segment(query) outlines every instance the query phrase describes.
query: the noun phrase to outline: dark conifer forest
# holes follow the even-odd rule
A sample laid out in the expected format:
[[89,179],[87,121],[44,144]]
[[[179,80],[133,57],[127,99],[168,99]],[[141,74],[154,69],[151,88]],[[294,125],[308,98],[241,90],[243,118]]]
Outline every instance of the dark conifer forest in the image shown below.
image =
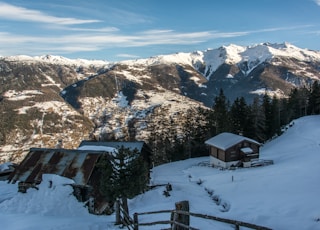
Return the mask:
[[[320,114],[320,87],[319,82],[315,81],[311,87],[295,88],[290,92],[289,97],[280,99],[274,96],[272,97],[266,93],[262,96],[255,98],[252,104],[248,104],[243,97],[238,97],[232,103],[227,99],[222,89],[217,97],[214,98],[213,108],[209,109],[200,108],[196,109],[190,109],[187,116],[182,121],[182,122],[183,135],[178,135],[179,131],[177,127],[172,127],[167,124],[164,126],[170,127],[163,132],[159,132],[163,124],[159,123],[150,128],[151,134],[147,143],[152,147],[154,155],[154,162],[157,164],[184,159],[192,157],[205,156],[209,153],[204,142],[211,137],[223,132],[229,132],[245,136],[256,140],[263,143],[281,134],[285,129],[293,120],[303,116]],[[164,123],[171,123],[168,120],[162,119]]]

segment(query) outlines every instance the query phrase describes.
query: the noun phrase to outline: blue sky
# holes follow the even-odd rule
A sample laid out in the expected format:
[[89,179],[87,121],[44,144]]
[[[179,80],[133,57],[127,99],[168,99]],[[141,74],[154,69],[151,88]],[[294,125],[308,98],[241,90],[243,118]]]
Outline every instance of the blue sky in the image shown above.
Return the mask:
[[9,0],[0,1],[0,56],[21,55],[28,55],[33,56],[49,54],[58,55],[71,58],[100,59],[110,61],[116,61],[128,59],[145,58],[156,55],[180,52],[189,52],[211,48],[217,48],[223,45],[234,44],[246,46],[264,42],[279,43],[288,42],[301,48],[320,50],[320,0],[200,0],[196,1],[186,0],[65,0]]

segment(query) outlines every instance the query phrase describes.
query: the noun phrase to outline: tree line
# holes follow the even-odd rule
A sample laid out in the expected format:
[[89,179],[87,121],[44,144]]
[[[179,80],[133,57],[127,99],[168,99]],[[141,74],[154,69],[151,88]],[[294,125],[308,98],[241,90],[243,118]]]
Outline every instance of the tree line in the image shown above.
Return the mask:
[[261,97],[255,98],[252,104],[247,104],[243,97],[236,98],[234,102],[230,105],[230,103],[223,94],[223,90],[220,90],[220,94],[214,100],[214,105],[212,109],[212,118],[214,125],[213,135],[216,135],[222,132],[230,132],[243,135],[263,143],[282,133],[284,127],[290,123],[293,120],[303,116],[320,114],[320,87],[319,82],[315,81],[309,88],[305,87],[292,89],[287,98],[279,98],[275,96],[270,96],[266,93]]
[[215,97],[212,108],[207,109],[202,107],[188,109],[184,115],[177,118],[169,117],[168,119],[164,114],[167,112],[153,116],[160,116],[159,122],[151,122],[149,127],[150,131],[150,135],[147,142],[153,150],[155,165],[167,162],[185,159],[191,157],[206,156],[208,153],[207,148],[204,142],[211,137],[223,132],[229,132],[245,136],[256,140],[263,143],[280,134],[283,132],[283,128],[293,120],[306,115],[320,114],[320,86],[317,80],[309,87],[293,88],[288,97],[282,98],[268,95],[266,90],[264,95],[256,97],[251,104],[247,103],[244,97],[238,97],[231,103],[226,97],[221,89],[219,95]]

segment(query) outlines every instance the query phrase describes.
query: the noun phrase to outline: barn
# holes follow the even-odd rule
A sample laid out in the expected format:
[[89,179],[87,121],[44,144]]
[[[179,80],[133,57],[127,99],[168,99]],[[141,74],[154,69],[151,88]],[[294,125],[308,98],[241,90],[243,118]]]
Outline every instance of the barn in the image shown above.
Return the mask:
[[209,146],[210,158],[210,165],[216,167],[225,168],[229,168],[233,166],[237,166],[250,167],[252,162],[259,159],[259,151],[261,144],[255,140],[242,136],[231,133],[225,132],[217,135],[209,139],[204,143]]
[[[87,202],[89,211],[92,213],[99,214],[105,213],[111,206],[105,199],[100,192],[99,187],[99,183],[101,176],[97,167],[100,158],[104,155],[111,157],[118,148],[129,146],[133,149],[137,148],[143,158],[147,159],[151,154],[143,142],[112,142],[112,144],[108,144],[107,142],[94,142],[84,141],[78,149],[46,148],[31,148],[28,154],[20,164],[8,178],[9,182],[14,183],[18,182],[19,192],[26,192],[28,188],[33,187],[37,188],[37,185],[41,183],[43,174],[53,174],[65,177],[73,180],[75,184],[70,184],[74,190],[74,194],[80,202]],[[149,165],[149,161],[145,162]]]

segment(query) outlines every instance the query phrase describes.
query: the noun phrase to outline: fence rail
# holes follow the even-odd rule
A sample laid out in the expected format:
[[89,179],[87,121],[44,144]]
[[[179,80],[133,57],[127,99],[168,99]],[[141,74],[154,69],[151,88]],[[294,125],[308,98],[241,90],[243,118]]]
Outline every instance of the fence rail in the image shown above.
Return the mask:
[[174,214],[191,216],[199,218],[207,219],[215,221],[222,222],[227,224],[231,224],[235,226],[235,229],[240,229],[240,227],[244,227],[257,230],[271,230],[270,228],[253,224],[241,221],[234,220],[230,219],[222,218],[214,216],[196,213],[184,211],[176,210],[162,210],[158,211],[155,211],[138,213],[134,213],[134,222],[135,230],[139,230],[139,226],[149,226],[161,224],[168,224],[180,226],[184,228],[185,229],[194,230],[198,230],[197,228],[186,225],[178,222],[173,219],[173,220],[156,221],[150,222],[139,223],[138,216],[165,213],[171,213],[171,217],[172,216],[176,215]]
[[[175,230],[199,230],[198,228],[190,226],[190,216],[198,218],[207,219],[228,224],[234,225],[236,230],[240,230],[240,227],[244,227],[256,230],[271,230],[270,228],[249,223],[230,219],[213,216],[204,214],[189,212],[189,201],[183,201],[175,203],[176,209],[172,210],[164,210],[135,213],[134,214],[132,219],[123,207],[123,203],[118,200],[116,203],[116,224],[121,224],[129,230],[139,230],[139,226],[148,226],[169,224],[172,226],[168,229]],[[170,220],[160,220],[148,222],[139,222],[139,216],[146,215],[160,214],[162,213],[169,213],[171,217]]]
[[136,229],[134,223],[134,221],[127,212],[124,208],[122,202],[119,200],[117,200],[115,204],[116,208],[116,223],[117,225],[121,224],[127,228],[129,230],[134,230]]

